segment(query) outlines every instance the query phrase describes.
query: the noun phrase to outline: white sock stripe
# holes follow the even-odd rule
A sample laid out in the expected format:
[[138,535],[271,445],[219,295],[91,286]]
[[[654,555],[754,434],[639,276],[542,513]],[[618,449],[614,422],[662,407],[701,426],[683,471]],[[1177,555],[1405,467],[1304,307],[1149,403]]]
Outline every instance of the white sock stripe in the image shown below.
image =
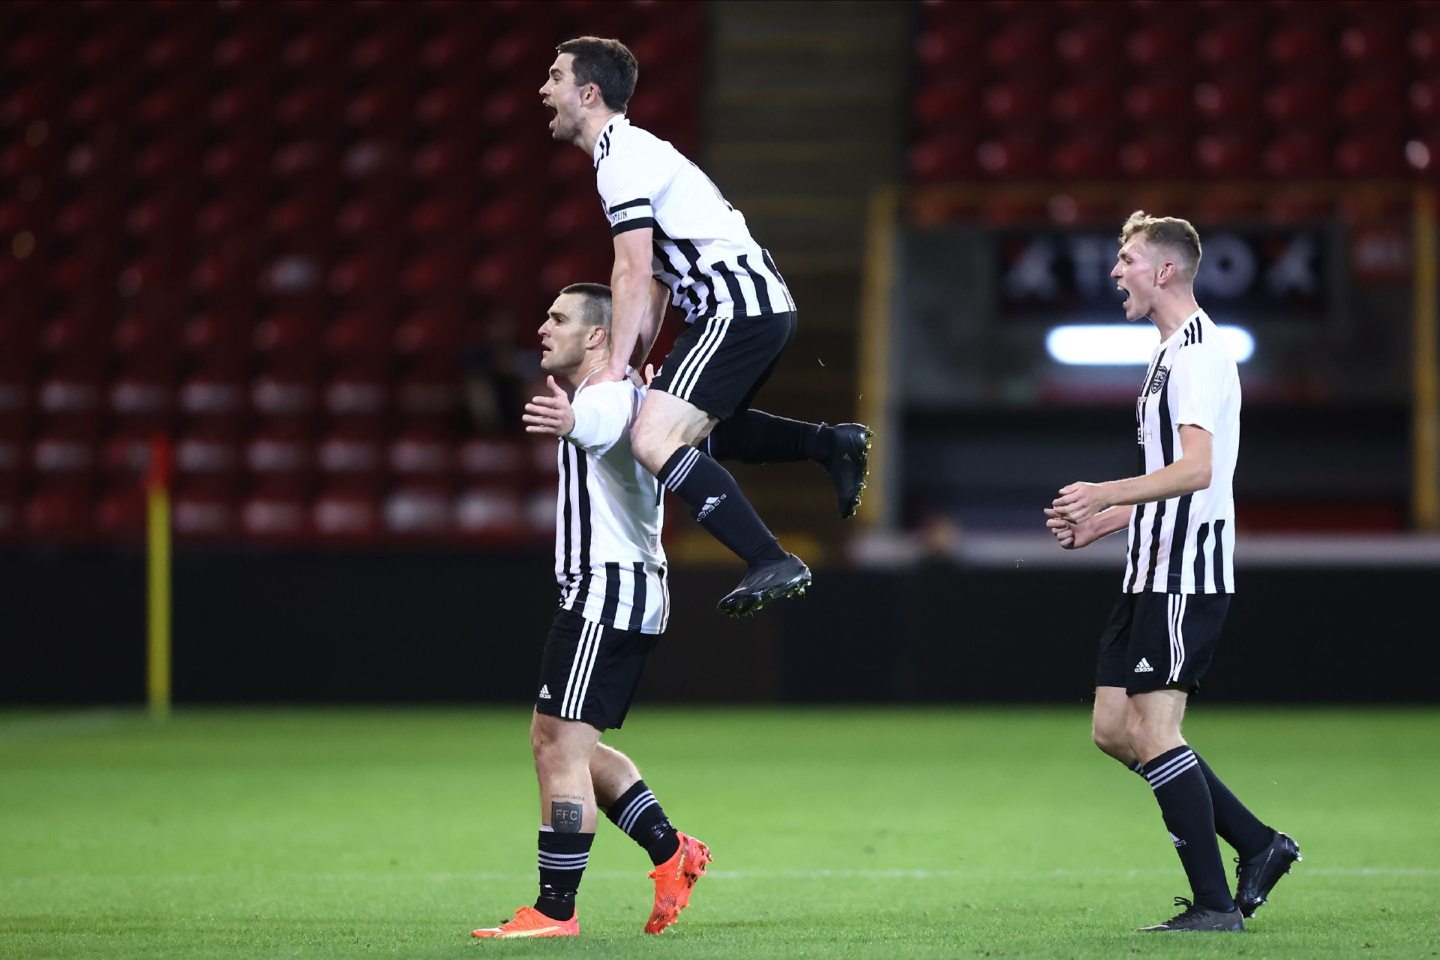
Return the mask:
[[633,798],[629,804],[617,815],[616,820],[617,822],[625,820],[636,809],[637,805],[642,803],[648,798],[653,798],[653,792],[647,788],[640,794]]
[[692,447],[687,451],[671,473],[665,483],[665,487],[674,491],[683,483],[699,457],[701,451]]
[[538,865],[543,868],[551,870],[571,870],[576,871],[585,869],[588,864],[588,854],[580,854],[578,860],[567,858],[563,859],[552,857],[542,854],[538,859]]
[[672,385],[675,391],[672,395],[688,400],[704,369],[723,341],[731,322],[730,317],[722,320],[711,320],[709,325],[699,344],[685,359]]
[[593,675],[595,663],[598,659],[598,653],[603,634],[604,626],[598,623],[592,624],[591,637],[589,644],[589,658],[583,670],[583,680],[574,707],[576,719],[580,719],[584,701]]
[[617,825],[626,833],[630,832],[641,813],[653,806],[658,806],[658,802],[650,792],[643,795],[644,800],[643,804],[638,797],[637,802],[631,806],[621,818]]
[[580,719],[584,696],[594,664],[596,648],[598,647],[598,632],[599,624],[588,621],[584,622],[571,673],[562,702],[561,717],[568,719]]
[[1163,777],[1151,780],[1152,790],[1158,790],[1159,787],[1163,786],[1192,769],[1198,767],[1198,760],[1191,754],[1189,762],[1165,775]]
[[1165,774],[1177,764],[1182,762],[1189,758],[1194,756],[1193,750],[1187,749],[1182,753],[1172,758],[1154,770],[1144,771],[1147,779]]

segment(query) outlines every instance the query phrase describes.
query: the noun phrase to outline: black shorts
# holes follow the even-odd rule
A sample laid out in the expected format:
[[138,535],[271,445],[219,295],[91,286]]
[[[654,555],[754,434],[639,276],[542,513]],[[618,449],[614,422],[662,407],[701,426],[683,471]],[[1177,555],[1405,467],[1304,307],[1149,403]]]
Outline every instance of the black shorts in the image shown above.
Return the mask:
[[587,723],[601,730],[621,727],[639,683],[646,662],[660,635],[620,629],[586,620],[576,611],[561,608],[557,612],[545,643],[535,706],[538,713]]
[[759,389],[768,379],[796,331],[797,317],[794,312],[748,317],[699,319],[680,335],[650,386],[684,400],[713,417],[723,419],[748,408]]
[[1096,686],[1124,687],[1129,695],[1167,688],[1183,688],[1194,692],[1211,662],[1230,601],[1230,594],[1175,594],[1148,592],[1121,594],[1099,643],[1096,670]]

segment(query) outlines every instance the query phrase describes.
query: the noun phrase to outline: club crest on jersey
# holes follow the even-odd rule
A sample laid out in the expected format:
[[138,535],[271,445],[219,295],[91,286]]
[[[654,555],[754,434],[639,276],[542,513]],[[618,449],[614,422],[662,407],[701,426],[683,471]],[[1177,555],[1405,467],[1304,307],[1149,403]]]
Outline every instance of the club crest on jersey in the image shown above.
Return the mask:
[[1168,367],[1158,367],[1152,377],[1147,393],[1153,395],[1159,392],[1166,382],[1170,371]]

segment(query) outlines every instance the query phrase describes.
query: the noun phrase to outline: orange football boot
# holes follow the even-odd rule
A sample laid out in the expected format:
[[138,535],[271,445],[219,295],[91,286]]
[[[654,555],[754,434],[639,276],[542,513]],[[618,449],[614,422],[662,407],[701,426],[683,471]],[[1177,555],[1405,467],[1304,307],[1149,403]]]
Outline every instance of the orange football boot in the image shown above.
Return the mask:
[[679,847],[670,859],[656,867],[649,875],[655,882],[655,893],[653,911],[644,929],[648,934],[659,934],[677,920],[679,913],[687,906],[696,881],[706,873],[707,866],[713,859],[707,845],[683,833],[678,833]]
[[578,913],[570,919],[564,921],[552,919],[530,906],[522,906],[516,910],[512,919],[498,926],[472,930],[472,937],[484,939],[497,939],[580,936]]

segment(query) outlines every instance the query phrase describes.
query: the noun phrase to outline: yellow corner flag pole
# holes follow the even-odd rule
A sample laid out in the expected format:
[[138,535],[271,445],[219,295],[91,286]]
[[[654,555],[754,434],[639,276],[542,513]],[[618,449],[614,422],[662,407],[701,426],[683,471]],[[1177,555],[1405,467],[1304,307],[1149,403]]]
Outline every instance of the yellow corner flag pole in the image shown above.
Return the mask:
[[169,439],[163,435],[157,435],[151,440],[149,469],[147,479],[147,639],[148,662],[147,694],[150,716],[157,721],[165,721],[171,712],[171,540],[169,490],[171,451]]

